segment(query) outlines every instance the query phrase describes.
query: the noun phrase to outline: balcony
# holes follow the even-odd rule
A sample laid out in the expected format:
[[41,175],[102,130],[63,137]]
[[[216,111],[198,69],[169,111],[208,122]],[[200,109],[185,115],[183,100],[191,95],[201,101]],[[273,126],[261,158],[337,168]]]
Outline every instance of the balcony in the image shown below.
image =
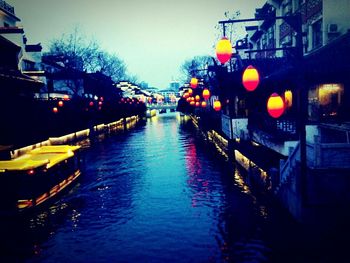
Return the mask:
[[5,2],[6,1],[0,0],[0,9],[4,10],[4,11],[13,15],[14,16],[15,16],[14,7]]

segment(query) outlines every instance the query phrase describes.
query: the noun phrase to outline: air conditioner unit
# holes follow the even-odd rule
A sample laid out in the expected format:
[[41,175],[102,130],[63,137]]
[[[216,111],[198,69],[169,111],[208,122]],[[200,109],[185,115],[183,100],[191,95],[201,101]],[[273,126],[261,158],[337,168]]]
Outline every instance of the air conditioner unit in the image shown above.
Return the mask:
[[338,25],[336,24],[328,24],[327,27],[327,33],[330,34],[334,34],[338,33]]

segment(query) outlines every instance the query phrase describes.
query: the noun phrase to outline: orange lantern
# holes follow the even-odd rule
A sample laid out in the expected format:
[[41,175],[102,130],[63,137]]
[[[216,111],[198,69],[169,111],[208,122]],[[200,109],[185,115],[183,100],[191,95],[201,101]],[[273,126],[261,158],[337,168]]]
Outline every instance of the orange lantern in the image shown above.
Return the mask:
[[223,64],[224,64],[229,61],[233,53],[232,46],[231,42],[225,37],[224,37],[217,43],[216,48],[216,55],[219,61]]
[[198,95],[196,95],[195,98],[196,101],[200,101],[200,96]]
[[199,107],[200,106],[200,102],[198,101],[195,103],[196,107]]
[[188,94],[191,95],[192,95],[193,91],[190,87],[188,90]]
[[208,100],[210,97],[210,91],[208,89],[204,89],[202,93],[203,98],[206,100]]
[[55,113],[58,113],[58,109],[59,108],[55,107],[51,110]]
[[187,97],[186,100],[188,102],[192,101],[191,100],[191,97]]
[[183,99],[184,97],[185,99],[189,97],[189,93],[187,92],[186,91],[183,95]]
[[274,118],[278,118],[284,113],[285,107],[284,101],[281,96],[280,97],[277,93],[273,93],[269,98],[267,104],[267,109],[270,116]]
[[195,101],[190,101],[190,105],[193,106],[195,106]]
[[207,104],[206,101],[202,101],[201,105],[203,109],[204,108],[208,105]]
[[258,71],[253,66],[249,65],[245,70],[242,77],[242,81],[243,85],[247,91],[254,91],[257,87],[259,85],[260,79]]
[[194,78],[191,78],[190,84],[191,88],[195,89],[197,87],[198,83],[198,79],[193,77]]
[[69,100],[69,96],[68,95],[64,95],[63,98],[65,100]]
[[59,101],[58,104],[59,107],[63,107],[64,104],[63,101]]
[[213,107],[215,111],[220,111],[221,109],[221,102],[219,100],[215,100],[217,101],[214,101]]

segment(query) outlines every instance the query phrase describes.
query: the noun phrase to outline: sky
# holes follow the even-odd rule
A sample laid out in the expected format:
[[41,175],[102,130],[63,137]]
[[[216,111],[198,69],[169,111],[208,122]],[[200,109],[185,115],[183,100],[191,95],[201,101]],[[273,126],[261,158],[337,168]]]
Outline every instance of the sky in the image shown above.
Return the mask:
[[[97,0],[6,0],[10,5],[14,6],[16,15],[21,19],[21,24],[24,28],[29,44],[41,43],[45,52],[48,50],[48,45],[53,39],[58,38],[64,33],[71,33],[76,26],[89,38],[95,39],[104,50],[115,54],[124,61],[130,74],[137,76],[139,81],[143,81],[154,87],[162,89],[168,88],[171,81],[180,79],[180,68],[184,61],[197,56],[209,55],[215,57],[215,44],[220,36],[220,31],[215,28],[220,20],[226,20],[224,13],[228,11],[233,14],[236,10],[241,12],[240,18],[252,18],[256,8],[262,7],[266,0]],[[243,31],[237,38],[245,37]]]

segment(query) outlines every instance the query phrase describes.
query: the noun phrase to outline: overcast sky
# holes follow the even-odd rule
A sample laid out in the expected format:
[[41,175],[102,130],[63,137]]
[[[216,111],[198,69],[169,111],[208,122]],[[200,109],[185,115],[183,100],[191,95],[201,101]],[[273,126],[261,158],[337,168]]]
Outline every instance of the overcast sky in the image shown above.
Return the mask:
[[16,14],[20,19],[30,44],[42,43],[44,50],[47,50],[48,44],[54,38],[60,37],[64,33],[69,33],[77,26],[82,29],[87,36],[95,38],[106,51],[117,54],[126,63],[129,73],[137,76],[140,81],[145,81],[151,86],[163,89],[168,87],[171,80],[179,78],[181,64],[186,60],[198,55],[206,55],[215,56],[214,45],[220,33],[214,28],[219,20],[225,20],[224,12],[228,11],[232,13],[239,10],[242,18],[250,18],[254,16],[255,9],[262,6],[265,0],[95,0],[5,0],[10,4],[14,6]]

